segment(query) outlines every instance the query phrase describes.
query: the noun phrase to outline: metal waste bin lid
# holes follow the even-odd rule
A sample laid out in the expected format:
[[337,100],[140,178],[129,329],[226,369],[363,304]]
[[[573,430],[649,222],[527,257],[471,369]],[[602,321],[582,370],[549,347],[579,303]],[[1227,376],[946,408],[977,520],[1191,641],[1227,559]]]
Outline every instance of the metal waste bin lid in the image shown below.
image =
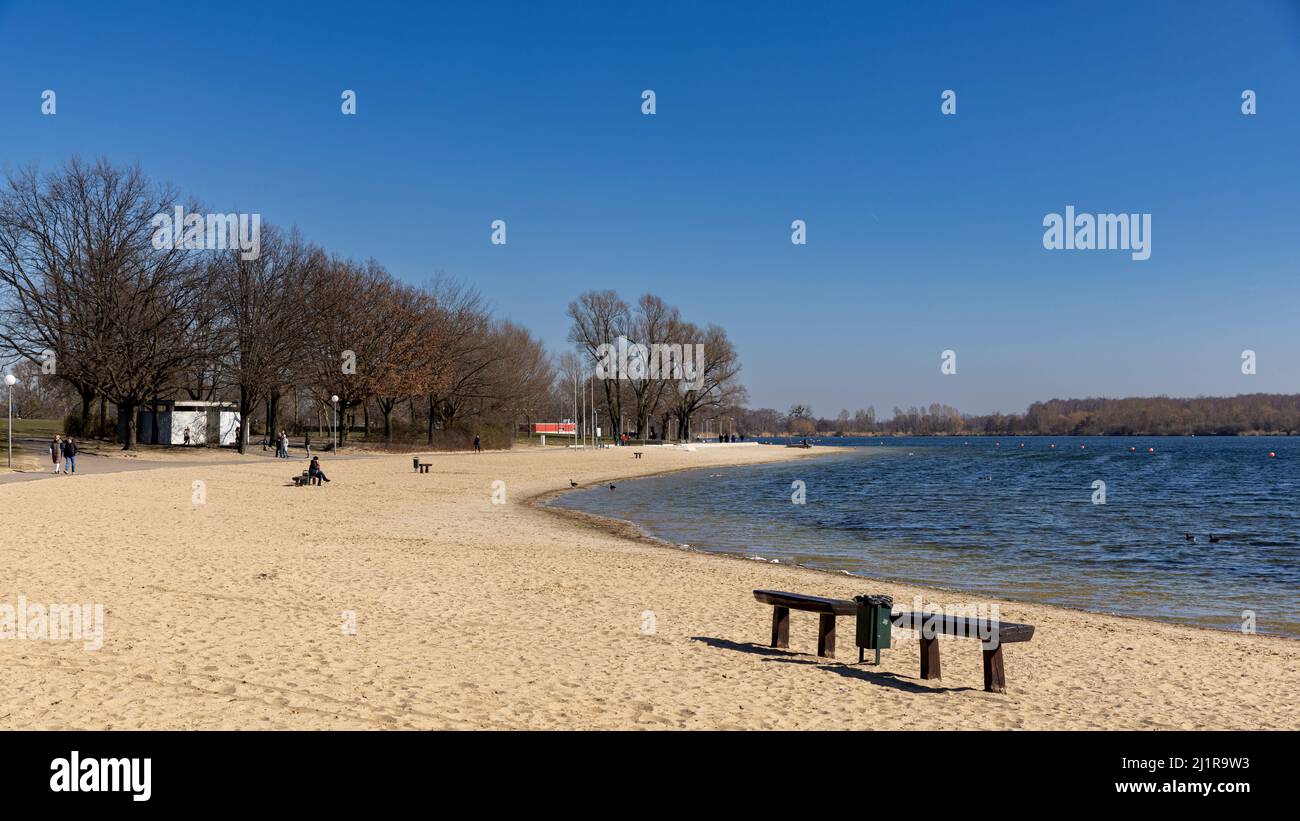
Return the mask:
[[854,596],[855,601],[868,606],[876,606],[888,608],[892,608],[893,600],[891,596],[877,595]]

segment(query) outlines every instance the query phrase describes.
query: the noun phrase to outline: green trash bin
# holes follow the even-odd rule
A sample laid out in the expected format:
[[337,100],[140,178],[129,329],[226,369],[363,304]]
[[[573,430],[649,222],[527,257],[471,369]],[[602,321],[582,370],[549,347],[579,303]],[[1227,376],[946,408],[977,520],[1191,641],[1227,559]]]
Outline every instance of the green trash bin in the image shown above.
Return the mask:
[[856,642],[859,648],[859,662],[863,662],[865,649],[875,650],[875,664],[880,665],[880,650],[890,648],[891,642],[892,621],[891,616],[893,601],[890,596],[855,596],[857,605]]

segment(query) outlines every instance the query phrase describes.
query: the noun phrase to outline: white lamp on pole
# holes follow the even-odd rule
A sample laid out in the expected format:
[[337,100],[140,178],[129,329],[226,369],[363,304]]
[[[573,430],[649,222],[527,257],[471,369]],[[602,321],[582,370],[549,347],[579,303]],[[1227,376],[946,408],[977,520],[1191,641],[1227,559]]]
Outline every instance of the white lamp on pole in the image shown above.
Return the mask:
[[12,395],[13,387],[17,381],[16,377],[12,374],[5,374],[4,381],[8,389],[8,467],[12,469],[12,428],[13,406]]
[[331,435],[332,439],[331,452],[336,453],[338,448],[337,429],[337,416],[339,399],[338,395],[332,395],[331,400],[333,413],[332,418]]

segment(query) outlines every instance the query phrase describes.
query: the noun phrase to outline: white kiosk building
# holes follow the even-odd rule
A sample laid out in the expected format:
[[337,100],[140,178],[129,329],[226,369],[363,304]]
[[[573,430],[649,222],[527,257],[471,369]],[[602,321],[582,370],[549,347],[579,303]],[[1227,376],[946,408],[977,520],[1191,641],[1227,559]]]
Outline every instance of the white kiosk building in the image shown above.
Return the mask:
[[240,417],[235,403],[186,400],[169,400],[158,403],[158,442],[153,441],[153,407],[139,409],[137,417],[137,431],[138,441],[143,444],[183,445],[185,441],[185,429],[189,428],[191,445],[232,445],[237,443],[240,429]]

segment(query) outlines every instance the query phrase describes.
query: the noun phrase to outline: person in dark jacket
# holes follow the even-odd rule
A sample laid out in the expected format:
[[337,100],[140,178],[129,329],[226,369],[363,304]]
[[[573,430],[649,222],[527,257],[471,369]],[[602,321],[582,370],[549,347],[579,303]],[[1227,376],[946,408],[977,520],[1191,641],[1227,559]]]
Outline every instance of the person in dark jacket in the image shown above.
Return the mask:
[[63,442],[62,452],[65,466],[65,475],[71,475],[75,473],[75,460],[79,449],[73,437],[70,437]]
[[475,454],[482,452],[482,448],[481,439],[479,435],[475,435],[473,445]]
[[323,472],[320,467],[319,458],[313,455],[309,464],[308,474],[310,483],[317,485],[330,481]]
[[56,434],[49,447],[55,474],[60,474],[62,465],[62,440],[61,435]]

